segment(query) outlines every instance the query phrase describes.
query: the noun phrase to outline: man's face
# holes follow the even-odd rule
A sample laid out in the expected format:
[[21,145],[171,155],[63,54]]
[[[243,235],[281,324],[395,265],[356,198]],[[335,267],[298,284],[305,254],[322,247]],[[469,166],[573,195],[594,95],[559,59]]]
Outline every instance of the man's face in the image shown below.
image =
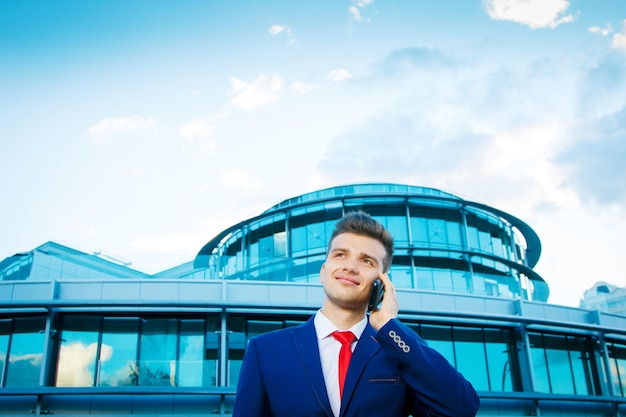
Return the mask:
[[353,309],[364,309],[368,302],[373,282],[378,278],[383,269],[383,261],[386,254],[384,246],[377,240],[369,237],[348,233],[342,233],[335,237],[331,243],[326,260],[321,269],[320,276],[328,301],[342,308]]

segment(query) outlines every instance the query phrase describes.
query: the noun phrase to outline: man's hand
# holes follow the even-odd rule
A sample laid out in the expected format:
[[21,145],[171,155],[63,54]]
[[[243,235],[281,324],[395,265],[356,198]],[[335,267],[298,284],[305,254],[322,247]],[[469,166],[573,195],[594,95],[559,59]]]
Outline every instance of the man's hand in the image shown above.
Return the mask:
[[375,310],[370,313],[370,323],[377,331],[382,327],[390,320],[397,317],[399,309],[399,305],[396,294],[396,290],[387,274],[380,273],[379,276],[384,286],[385,291],[383,299],[380,305],[380,308]]

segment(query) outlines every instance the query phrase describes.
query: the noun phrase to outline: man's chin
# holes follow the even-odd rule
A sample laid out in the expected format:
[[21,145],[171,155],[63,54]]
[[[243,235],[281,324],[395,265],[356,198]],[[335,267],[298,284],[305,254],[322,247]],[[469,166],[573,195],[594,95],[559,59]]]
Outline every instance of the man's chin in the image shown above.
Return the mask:
[[340,300],[336,300],[336,305],[344,309],[349,310],[357,311],[361,310],[365,310],[367,306],[367,302],[362,300],[346,299],[338,299]]

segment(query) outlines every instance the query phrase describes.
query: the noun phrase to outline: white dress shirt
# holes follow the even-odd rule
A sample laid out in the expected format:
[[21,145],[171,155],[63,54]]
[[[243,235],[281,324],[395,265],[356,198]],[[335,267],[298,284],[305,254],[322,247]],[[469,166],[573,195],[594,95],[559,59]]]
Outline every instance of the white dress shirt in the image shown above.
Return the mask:
[[356,339],[350,346],[353,352],[367,324],[367,319],[365,315],[362,320],[349,329],[338,329],[319,309],[314,318],[314,323],[319,347],[322,370],[331,407],[335,416],[339,416],[341,404],[338,376],[338,361],[341,343],[332,336],[332,333],[338,330],[342,331],[349,330],[355,335]]

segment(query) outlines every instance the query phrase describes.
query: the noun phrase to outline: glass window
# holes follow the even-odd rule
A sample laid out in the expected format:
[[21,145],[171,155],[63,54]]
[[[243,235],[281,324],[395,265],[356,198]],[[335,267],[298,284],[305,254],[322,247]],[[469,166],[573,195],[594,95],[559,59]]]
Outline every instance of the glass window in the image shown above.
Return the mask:
[[239,374],[245,350],[247,346],[246,318],[242,316],[229,316],[227,324],[228,330],[227,373],[227,386],[236,387],[238,382]]
[[138,381],[138,374],[139,370],[137,364],[138,341],[139,337],[138,330],[139,318],[104,318],[103,326],[101,347],[98,362],[99,366],[98,381],[98,386],[136,386]]
[[450,271],[452,278],[452,283],[454,290],[454,292],[459,293],[471,293],[472,291],[471,279],[469,278],[469,274],[463,271],[458,271],[452,270]]
[[551,392],[548,369],[544,346],[542,335],[538,334],[530,334],[529,337],[530,346],[531,362],[533,372],[534,390],[540,392]]
[[216,386],[221,385],[220,380],[218,361],[220,349],[221,322],[221,318],[216,316],[206,318],[205,348],[204,357],[204,369],[203,386],[213,387]]
[[44,333],[45,327],[45,318],[41,317],[14,318],[14,328],[12,337],[10,343],[10,349],[8,358],[5,387],[27,387],[39,385],[40,374],[43,356]]
[[614,342],[608,342],[607,344],[610,362],[610,376],[613,389],[614,395],[622,396],[626,397],[626,344]]
[[33,256],[29,254],[30,255],[15,255],[8,259],[12,259],[14,260],[12,264],[4,269],[5,270],[0,270],[0,281],[5,280],[27,280],[30,276],[33,263]]
[[515,259],[513,255],[513,249],[511,246],[515,240],[511,235],[512,229],[500,219],[494,218],[481,213],[477,214],[467,214],[467,221],[468,227],[467,231],[469,247],[475,251],[491,254],[504,259]]
[[247,325],[247,330],[246,337],[248,341],[252,338],[261,334],[280,329],[284,327],[283,320],[248,320]]
[[600,392],[598,381],[599,381],[598,372],[598,367],[593,347],[592,339],[588,337],[568,337],[568,352],[572,368],[572,376],[574,384],[575,393],[585,395],[594,395]]
[[335,224],[342,214],[342,211],[340,207],[332,208],[323,211],[309,212],[303,215],[291,217],[289,222],[290,228],[289,238],[291,247],[291,257],[297,257],[318,254],[325,254],[328,242]]
[[435,290],[443,292],[452,292],[453,290],[452,278],[452,274],[450,270],[442,269],[435,269],[432,271],[433,275],[433,279],[435,287]]
[[8,347],[9,339],[11,331],[11,320],[0,320],[0,387],[4,386],[3,378],[5,374],[5,367],[7,363],[6,359],[8,355]]
[[289,281],[319,282],[319,274],[321,267],[325,260],[325,255],[318,255],[303,259],[293,259],[289,267]]
[[243,262],[242,239],[242,231],[238,230],[231,235],[226,241],[222,250],[222,256],[219,258],[220,260],[221,271],[224,277],[229,277],[246,268]]
[[389,230],[394,239],[396,246],[408,246],[409,240],[407,213],[406,207],[403,202],[402,205],[397,205],[386,199],[383,200],[387,201],[387,205],[366,204],[361,207],[356,206],[350,207],[350,211],[361,209],[369,214]]
[[492,391],[508,391],[521,390],[521,385],[516,356],[515,342],[513,336],[513,331],[509,329],[470,327],[423,324],[421,325],[408,325],[418,330],[419,334],[427,341],[428,345],[440,353],[468,379],[477,390]]
[[458,214],[454,214],[450,213],[450,215],[446,219],[447,242],[449,247],[452,248],[460,249],[464,247],[461,231],[461,223]]
[[236,387],[238,383],[241,367],[243,360],[245,350],[236,349],[234,350],[229,350],[228,357],[228,365],[227,386],[232,387]]
[[256,271],[251,271],[251,278],[253,275],[255,279],[273,281],[286,281],[287,277],[287,265],[283,262],[280,262],[258,268]]
[[180,325],[179,354],[178,370],[179,368],[177,386],[198,387],[203,386],[204,367],[203,363],[205,352],[204,333],[204,320],[181,320]]
[[63,318],[57,367],[56,380],[56,386],[73,386],[75,387],[94,386],[94,380],[96,372],[96,359],[98,352],[98,341],[100,322],[100,317],[76,316],[67,316]]
[[300,324],[309,318],[289,317],[289,321],[279,316],[271,316],[263,317],[255,316],[253,320],[243,316],[229,316],[227,325],[229,330],[228,341],[228,366],[227,385],[236,388],[245,350],[250,339],[261,334],[280,329]]
[[529,334],[532,365],[534,374],[535,391],[562,394],[594,395],[598,373],[592,370],[593,352],[591,348],[591,339],[584,337],[571,336],[552,334],[535,334]]
[[431,268],[419,267],[415,267],[415,271],[417,278],[417,288],[421,289],[430,290],[434,290],[434,284],[432,270]]
[[253,267],[273,262],[286,255],[285,215],[281,214],[257,222],[250,225],[250,230],[247,236],[249,266]]
[[478,390],[490,390],[490,385],[488,375],[487,361],[485,353],[485,347],[483,340],[482,329],[465,328],[453,327],[454,349],[456,354],[457,370],[463,374],[472,384]]
[[461,231],[461,221],[460,214],[456,211],[438,209],[422,207],[410,207],[410,220],[411,234],[413,242],[416,246],[430,248],[443,248],[458,249],[463,248],[463,243]]
[[326,228],[325,223],[314,223],[301,227],[295,228],[292,233],[292,250],[294,256],[300,256],[315,253],[325,252],[327,243]]
[[411,210],[410,227],[411,227],[412,237],[413,242],[416,246],[428,248],[429,247],[428,232],[428,219],[421,217],[414,217],[414,210]]
[[168,319],[154,318],[154,319],[142,319],[142,331],[140,345],[139,382],[139,386],[176,386],[176,355],[178,324],[178,320],[174,319]]
[[207,318],[158,318],[79,316],[70,315],[63,318],[57,367],[56,386],[93,386],[95,381],[97,386],[182,386],[195,387],[219,385],[218,364],[219,336],[219,318],[215,316]]
[[522,391],[521,380],[518,370],[519,368],[519,363],[517,359],[517,351],[513,331],[509,329],[493,329],[485,328],[483,331],[484,339],[490,390],[499,392]]
[[427,325],[421,325],[419,328],[419,335],[427,341],[428,345],[439,352],[443,356],[444,356],[451,365],[456,366],[456,361],[454,351],[454,346],[452,340],[452,328],[449,326]]
[[395,265],[395,264],[391,267],[389,277],[393,281],[395,288],[413,288],[411,273],[411,265]]

